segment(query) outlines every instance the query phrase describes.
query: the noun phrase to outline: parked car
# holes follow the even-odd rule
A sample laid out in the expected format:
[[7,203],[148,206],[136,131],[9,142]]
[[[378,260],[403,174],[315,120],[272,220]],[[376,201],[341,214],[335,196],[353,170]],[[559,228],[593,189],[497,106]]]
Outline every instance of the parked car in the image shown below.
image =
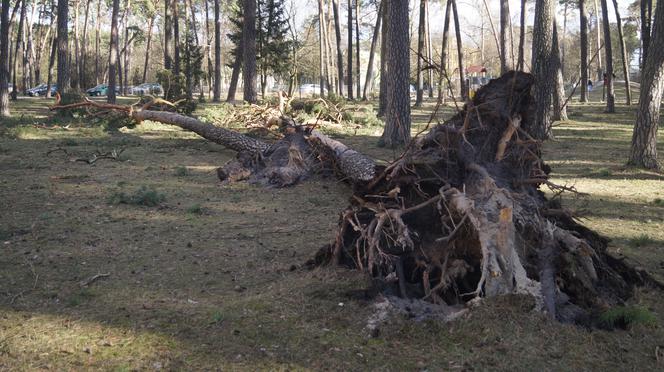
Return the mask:
[[[96,86],[87,90],[86,93],[91,96],[103,96],[107,95],[108,91],[108,85],[106,84],[100,84]],[[120,92],[118,87],[115,88],[116,96]]]
[[156,83],[145,83],[134,87],[131,89],[131,93],[135,95],[139,95],[154,94],[158,95],[163,94],[163,89],[160,84]]
[[[43,89],[41,89],[36,93],[40,96],[45,96],[47,91],[47,87],[48,86],[44,85]],[[51,85],[50,90],[50,95],[53,96],[54,96],[57,90],[57,86],[55,85]]]
[[13,92],[14,88],[12,83],[9,83],[8,86],[8,92],[11,93]]
[[[316,84],[303,84],[298,87],[298,92],[301,94],[320,94],[320,85]],[[327,89],[323,88],[323,94],[327,94]]]
[[46,84],[42,84],[35,87],[31,88],[27,90],[27,94],[30,96],[37,96],[41,95],[38,93],[43,90],[45,92],[47,86]]

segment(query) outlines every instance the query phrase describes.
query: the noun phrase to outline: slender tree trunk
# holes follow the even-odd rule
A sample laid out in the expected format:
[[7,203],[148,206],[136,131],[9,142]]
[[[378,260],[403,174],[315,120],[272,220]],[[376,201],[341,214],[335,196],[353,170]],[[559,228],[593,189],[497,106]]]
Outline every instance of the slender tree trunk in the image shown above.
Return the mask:
[[[601,35],[601,31],[602,27],[600,23],[600,15],[597,0],[594,0],[594,7],[596,18],[596,33],[597,49],[598,51],[602,48]],[[597,52],[597,75],[598,79],[602,79],[603,74],[602,63],[601,53]]]
[[640,3],[641,32],[641,68],[644,68],[647,56],[650,43],[651,32],[652,8],[652,0],[641,0]]
[[9,102],[9,93],[8,89],[9,79],[9,16],[10,0],[2,0],[2,7],[0,15],[0,117],[10,117]]
[[451,0],[452,2],[453,20],[454,18],[457,47],[458,64],[459,76],[460,83],[459,84],[460,93],[460,97],[464,100],[468,99],[468,89],[465,74],[464,60],[462,39],[456,0]]
[[33,29],[35,12],[38,7],[38,5],[35,0],[31,6],[31,16],[26,20],[27,24],[25,34],[26,45],[24,41],[25,48],[24,51],[24,59],[22,83],[23,94],[26,94],[29,86],[32,86],[33,78],[33,62],[34,54],[33,33]]
[[503,74],[510,70],[507,60],[507,45],[509,25],[509,4],[508,0],[500,0],[500,50],[501,74]]
[[564,106],[565,99],[564,82],[562,70],[562,64],[560,56],[560,49],[558,31],[557,23],[554,16],[552,42],[552,66],[555,71],[555,81],[554,79],[555,88],[553,92],[553,120],[561,120],[565,121],[568,120],[567,112]]
[[348,21],[347,23],[348,27],[348,33],[347,66],[348,86],[347,87],[348,99],[352,100],[354,99],[353,88],[353,26],[352,0],[347,0],[348,5],[347,9]]
[[51,96],[52,76],[52,72],[55,62],[57,46],[57,35],[54,33],[51,43],[51,49],[47,73],[47,84],[45,98],[50,98]]
[[[215,57],[214,80],[214,95],[213,102],[220,102],[221,92],[221,29],[220,6],[220,0],[214,0],[215,33],[214,40]],[[238,67],[233,67],[233,72],[235,84],[233,88],[233,97],[237,82],[236,69],[239,76],[239,65],[238,61],[240,60],[239,55],[237,55],[235,63]],[[237,54],[241,53],[242,48],[239,48]],[[229,91],[229,101],[231,101],[230,90]]]
[[411,126],[410,113],[410,102],[409,83],[410,67],[409,12],[408,1],[388,1],[386,5],[389,10],[386,24],[387,32],[387,47],[388,53],[387,66],[390,76],[387,86],[387,104],[385,129],[379,141],[379,146],[394,147],[406,144],[410,141],[410,130]]
[[[209,23],[209,0],[203,0],[205,5],[205,30],[206,46],[207,68],[206,78],[207,82],[208,90],[208,97],[213,97],[213,93],[214,81],[213,83],[214,72],[212,64],[212,46]],[[220,102],[220,93],[217,97],[217,101],[213,102]]]
[[325,68],[324,45],[325,41],[324,34],[324,9],[323,0],[318,0],[318,6],[319,14],[318,12],[319,46],[319,93],[322,98],[324,96],[325,82]]
[[46,15],[46,10],[47,0],[42,0],[42,8],[39,17],[39,22],[42,26],[39,30],[37,43],[35,53],[35,62],[34,73],[36,85],[41,83],[41,61],[44,49],[45,48],[49,38],[52,25],[53,16],[49,18],[51,18],[48,28],[43,27],[42,21],[44,16]]
[[381,1],[378,8],[376,21],[373,34],[372,41],[370,49],[368,65],[364,88],[363,89],[362,100],[367,100],[367,90],[373,90],[373,76],[374,60],[375,50],[381,30],[382,10],[384,3]]
[[179,25],[178,2],[180,0],[171,0],[173,8],[173,27],[174,49],[174,73],[179,76],[180,73],[180,44]]
[[565,73],[566,48],[567,23],[568,15],[568,4],[566,1],[564,5],[563,16],[563,23],[562,34],[560,38],[560,51],[561,55],[560,62],[561,67],[560,67],[563,77]]
[[617,0],[613,0],[613,4],[617,21],[617,25],[619,36],[619,42],[621,50],[621,54],[622,66],[624,78],[626,94],[626,104],[631,106],[631,92],[629,70],[628,66],[629,62],[627,59],[625,41],[623,33],[622,22],[618,6]]
[[[433,54],[433,50],[431,34],[430,29],[430,20],[429,3],[427,0],[425,11],[425,15],[426,27],[425,31],[426,35],[427,63],[431,65],[434,61]],[[434,69],[429,67],[428,72],[428,92],[429,98],[434,98]]]
[[108,76],[107,103],[115,103],[116,99],[116,95],[115,91],[117,74],[116,69],[116,64],[118,60],[118,28],[119,0],[113,0],[112,5],[111,31],[109,49]]
[[660,1],[656,3],[655,17],[647,57],[642,75],[639,104],[632,140],[629,163],[636,166],[654,169],[660,168],[657,158],[657,132],[660,120],[660,110],[664,88],[664,2]]
[[380,73],[379,96],[379,106],[377,115],[380,117],[384,117],[387,106],[387,83],[388,79],[387,74],[387,66],[386,62],[387,58],[387,27],[389,7],[386,1],[390,0],[384,0],[385,4],[381,9],[382,13],[378,16],[382,16],[381,40],[380,61]]
[[533,52],[531,64],[535,80],[534,89],[534,98],[537,103],[535,113],[535,127],[532,131],[537,139],[543,140],[551,137],[552,112],[551,108],[555,87],[555,81],[557,80],[556,71],[552,63],[553,57],[553,28],[554,6],[553,0],[537,0],[536,3],[533,33]]
[[332,0],[333,4],[333,11],[335,26],[336,45],[337,57],[338,91],[339,96],[344,97],[344,84],[343,61],[343,56],[341,48],[341,35],[340,12],[340,0]]
[[527,0],[521,0],[521,5],[520,24],[518,53],[517,66],[517,70],[524,71],[525,51],[525,44],[526,22],[527,4]]
[[26,15],[26,0],[18,0],[21,1],[21,9],[19,19],[19,23],[16,38],[12,67],[12,79],[13,89],[11,93],[11,100],[17,100],[17,93],[18,89],[17,80],[17,63],[19,50],[22,48],[23,35],[24,31],[24,23]]
[[498,35],[494,25],[492,17],[492,13],[489,8],[487,1],[488,0],[482,0],[486,12],[492,35],[494,39],[498,53],[500,54],[502,50],[501,47]]
[[581,75],[581,95],[580,102],[588,102],[588,85],[589,77],[588,72],[589,68],[588,63],[589,48],[588,37],[588,21],[587,12],[585,5],[586,0],[579,0],[580,26],[580,49],[581,59],[580,63]]
[[423,92],[424,88],[423,79],[423,65],[422,61],[425,44],[425,18],[426,0],[420,0],[419,5],[419,13],[418,36],[417,63],[417,83],[416,98],[415,107],[421,107],[423,100]]
[[238,48],[238,52],[235,58],[234,62],[226,101],[231,102],[235,101],[235,97],[237,88],[237,84],[239,79],[240,72],[242,68],[243,54],[243,42],[241,39]]
[[79,81],[80,73],[79,69],[80,63],[80,43],[79,22],[79,14],[80,2],[79,0],[75,0],[74,5],[74,38],[73,42],[74,46],[74,54],[72,59],[71,53],[69,59],[70,65],[70,69],[73,70],[73,75],[71,76],[72,82],[72,88],[76,90],[80,90],[80,79]]
[[438,87],[438,102],[441,103],[445,102],[445,97],[446,93],[443,88],[444,84],[448,84],[448,90],[449,88],[449,79],[452,78],[448,75],[447,66],[448,61],[449,35],[450,17],[452,0],[446,0],[446,7],[444,17],[444,23],[442,39],[441,58]]
[[96,84],[100,84],[103,79],[101,78],[100,59],[100,40],[101,18],[101,1],[103,0],[98,0],[97,4],[95,32],[95,78]]
[[61,93],[65,93],[69,91],[70,85],[70,79],[68,59],[68,0],[58,0],[58,31],[57,36],[58,40],[57,47],[57,90]]
[[256,103],[257,99],[256,86],[256,22],[256,0],[244,0],[243,15],[243,30],[242,34],[243,44],[243,74],[244,96],[244,100],[250,103]]
[[152,33],[155,19],[157,14],[153,14],[149,21],[147,33],[146,46],[146,50],[144,62],[144,66],[142,76],[142,81],[144,84],[147,80],[147,75],[149,63],[149,59],[151,48]]
[[172,58],[170,54],[170,48],[172,40],[172,18],[169,12],[172,6],[171,2],[177,1],[175,0],[165,0],[164,5],[164,43],[163,47],[164,55],[164,69],[169,70],[173,68],[172,64],[173,64]]
[[614,77],[612,49],[610,25],[608,15],[608,11],[607,0],[601,0],[602,14],[604,33],[604,37],[605,43],[604,48],[606,55],[606,76],[604,80],[607,98],[606,100],[607,104],[605,112],[610,113],[615,113]]
[[360,12],[360,8],[359,4],[360,0],[355,0],[355,43],[356,65],[355,71],[356,77],[355,76],[356,86],[356,98],[360,100],[361,94],[361,76],[360,43],[360,29],[359,22]]
[[87,85],[86,78],[87,54],[87,35],[89,12],[90,4],[92,0],[86,0],[85,14],[84,17],[83,31],[81,45],[81,53],[79,69],[80,69],[79,74],[80,87],[85,89]]

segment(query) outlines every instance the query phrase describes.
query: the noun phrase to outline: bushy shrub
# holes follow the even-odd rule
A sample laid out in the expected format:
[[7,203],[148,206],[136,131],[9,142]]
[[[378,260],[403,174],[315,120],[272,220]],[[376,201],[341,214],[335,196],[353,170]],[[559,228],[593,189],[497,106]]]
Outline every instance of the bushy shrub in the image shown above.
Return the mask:
[[123,191],[118,191],[111,194],[108,200],[109,204],[120,204],[139,205],[153,207],[158,205],[165,200],[165,195],[159,192],[152,187],[148,187],[143,185],[132,194],[128,194]]

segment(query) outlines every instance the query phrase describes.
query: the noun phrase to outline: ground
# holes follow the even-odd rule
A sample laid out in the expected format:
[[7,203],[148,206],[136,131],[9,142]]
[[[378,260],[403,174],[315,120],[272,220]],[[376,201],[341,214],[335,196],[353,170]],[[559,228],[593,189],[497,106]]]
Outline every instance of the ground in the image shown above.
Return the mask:
[[[374,308],[366,278],[359,272],[332,268],[308,270],[301,265],[333,238],[338,216],[351,193],[347,186],[332,179],[317,178],[292,188],[270,190],[242,183],[223,187],[217,182],[215,168],[234,156],[233,152],[172,127],[149,123],[118,132],[103,131],[90,121],[64,127],[47,124],[44,99],[22,99],[12,107],[16,117],[0,125],[0,370],[188,370],[239,369],[448,370],[452,369],[585,370],[653,370],[664,365],[664,304],[660,291],[640,289],[630,304],[647,309],[657,322],[614,331],[592,330],[555,323],[532,311],[533,303],[529,298],[511,296],[487,301],[455,323],[417,322],[399,317],[382,327],[377,338],[369,338],[363,329]],[[610,249],[664,279],[664,178],[662,174],[625,167],[635,107],[619,106],[616,115],[607,115],[600,104],[570,106],[570,121],[555,126],[555,140],[545,144],[545,159],[552,165],[554,182],[573,185],[586,195],[566,195],[565,206],[582,214],[584,224],[611,238]],[[334,134],[359,150],[386,161],[398,153],[375,147],[381,128],[361,125]],[[434,106],[431,102],[414,112],[414,131],[423,129]],[[102,159],[91,165],[74,159],[124,149],[118,160]],[[121,201],[159,202],[156,207],[117,203]],[[453,109],[447,106],[439,116],[448,118]],[[84,285],[97,274],[109,274]]]

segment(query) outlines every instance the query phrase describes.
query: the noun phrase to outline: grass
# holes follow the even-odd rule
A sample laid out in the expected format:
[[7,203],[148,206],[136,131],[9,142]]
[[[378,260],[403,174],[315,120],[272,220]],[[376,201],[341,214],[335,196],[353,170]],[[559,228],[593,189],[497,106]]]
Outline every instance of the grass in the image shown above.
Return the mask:
[[631,247],[636,248],[647,246],[652,244],[655,242],[651,237],[646,234],[641,234],[633,238],[629,239],[629,244]]
[[143,185],[129,195],[123,191],[116,191],[111,194],[108,199],[108,204],[122,204],[137,205],[151,207],[159,206],[165,199],[165,195],[157,191],[155,188]]
[[[397,317],[380,331],[379,338],[368,338],[363,328],[373,311],[372,302],[357,294],[367,291],[367,279],[360,273],[339,268],[309,271],[298,268],[322,246],[333,240],[339,212],[347,206],[350,189],[329,179],[314,178],[294,188],[276,190],[240,183],[219,188],[214,169],[236,154],[174,127],[148,122],[112,133],[81,126],[43,128],[20,122],[11,128],[29,126],[30,137],[0,135],[0,205],[5,206],[0,221],[0,370],[236,370],[338,369],[343,370],[499,370],[509,369],[536,370],[661,370],[654,351],[664,338],[664,304],[658,291],[641,288],[623,310],[609,309],[613,323],[630,322],[624,331],[587,330],[551,322],[533,311],[533,300],[516,295],[487,300],[469,316],[450,324],[419,323]],[[555,183],[573,185],[585,195],[564,195],[564,207],[583,213],[583,223],[612,239],[609,252],[664,279],[664,219],[662,174],[625,167],[635,108],[619,106],[616,116],[606,116],[601,105],[570,106],[571,120],[555,127],[556,140],[547,142],[544,151]],[[361,123],[371,106],[348,103],[360,127],[327,132],[385,162],[399,153],[375,147],[381,126]],[[61,150],[45,157],[45,152],[65,145],[72,157],[85,157],[100,148],[126,148],[130,162],[73,163]],[[146,185],[155,185],[154,193],[168,196],[168,203],[156,208],[127,207],[104,202],[117,192],[127,201],[152,192]],[[11,108],[39,120],[44,119],[43,100],[21,100]],[[413,110],[413,131],[425,128],[435,103]],[[80,289],[80,282],[101,272],[110,276]],[[650,243],[636,247],[629,242],[644,233]],[[187,164],[187,177],[177,176],[178,164]],[[445,106],[438,118],[448,118],[454,109]],[[648,315],[633,313],[626,309],[647,309]]]
[[657,318],[651,311],[641,306],[616,306],[602,313],[599,318],[602,323],[607,326],[612,328],[615,327],[627,328],[636,325],[648,325],[652,326],[657,324]]

